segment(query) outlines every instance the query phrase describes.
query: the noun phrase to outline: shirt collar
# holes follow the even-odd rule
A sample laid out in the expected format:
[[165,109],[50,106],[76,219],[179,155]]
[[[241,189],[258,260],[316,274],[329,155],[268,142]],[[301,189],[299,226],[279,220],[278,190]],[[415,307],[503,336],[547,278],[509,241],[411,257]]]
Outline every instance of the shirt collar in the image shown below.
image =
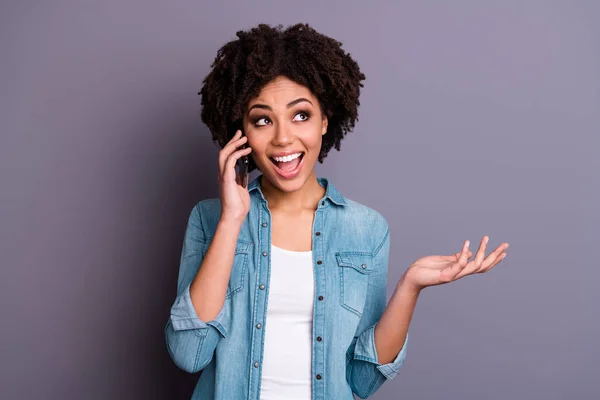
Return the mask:
[[[316,178],[320,185],[326,189],[326,192],[323,198],[328,200],[337,205],[343,206],[347,205],[346,199],[342,196],[334,186],[327,178],[323,177]],[[263,200],[266,200],[261,189],[260,184],[260,179],[264,175],[260,174],[249,183],[248,187],[248,191],[251,193],[257,191],[260,195]]]

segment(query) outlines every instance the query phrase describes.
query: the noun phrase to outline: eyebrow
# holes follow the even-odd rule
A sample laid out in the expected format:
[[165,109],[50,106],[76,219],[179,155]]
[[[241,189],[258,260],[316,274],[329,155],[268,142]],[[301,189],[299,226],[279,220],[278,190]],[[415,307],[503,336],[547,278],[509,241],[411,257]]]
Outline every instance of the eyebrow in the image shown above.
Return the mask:
[[[288,103],[286,107],[290,108],[295,105],[302,102],[307,102],[313,105],[311,101],[305,98],[298,98],[298,99],[291,101],[293,102]],[[264,109],[273,111],[271,110],[273,109],[269,106],[264,104],[254,104],[249,108],[248,113],[253,109],[256,108]]]

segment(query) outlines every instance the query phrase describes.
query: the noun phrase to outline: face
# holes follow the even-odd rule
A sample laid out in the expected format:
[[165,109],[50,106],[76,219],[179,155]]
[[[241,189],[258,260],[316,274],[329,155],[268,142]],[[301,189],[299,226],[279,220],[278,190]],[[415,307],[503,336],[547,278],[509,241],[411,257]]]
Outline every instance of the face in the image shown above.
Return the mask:
[[314,168],[321,148],[322,136],[327,132],[327,118],[322,115],[318,100],[307,87],[303,86],[284,77],[278,77],[263,88],[257,97],[250,101],[243,119],[244,132],[252,149],[251,155],[259,169],[271,184],[283,191],[288,192],[299,190],[309,178],[314,177]]

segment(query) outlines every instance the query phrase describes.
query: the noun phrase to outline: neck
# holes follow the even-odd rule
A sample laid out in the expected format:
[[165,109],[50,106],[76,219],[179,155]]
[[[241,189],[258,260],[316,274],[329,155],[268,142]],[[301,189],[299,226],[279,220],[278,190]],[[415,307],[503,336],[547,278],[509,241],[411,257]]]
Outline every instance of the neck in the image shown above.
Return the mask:
[[292,192],[284,192],[274,185],[263,175],[260,179],[260,183],[263,194],[269,205],[269,210],[277,209],[289,211],[308,209],[316,210],[319,202],[325,193],[325,189],[319,184],[314,169],[310,176],[302,187],[296,191]]

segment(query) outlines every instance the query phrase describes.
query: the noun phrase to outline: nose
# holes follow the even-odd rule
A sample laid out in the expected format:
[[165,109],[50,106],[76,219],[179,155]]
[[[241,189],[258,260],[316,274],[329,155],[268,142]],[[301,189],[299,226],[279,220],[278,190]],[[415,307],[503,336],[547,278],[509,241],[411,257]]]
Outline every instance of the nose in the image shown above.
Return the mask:
[[293,134],[289,126],[280,123],[275,126],[275,134],[273,138],[272,142],[274,146],[279,146],[283,147],[293,142]]

